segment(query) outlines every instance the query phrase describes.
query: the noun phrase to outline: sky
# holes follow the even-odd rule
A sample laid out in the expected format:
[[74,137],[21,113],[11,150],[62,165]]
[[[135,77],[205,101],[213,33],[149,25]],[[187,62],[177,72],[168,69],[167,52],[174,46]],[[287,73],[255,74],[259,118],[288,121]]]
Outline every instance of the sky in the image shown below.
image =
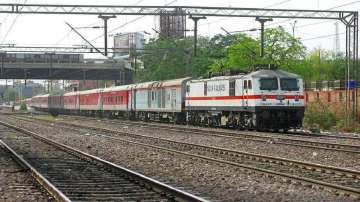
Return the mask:
[[[102,26],[102,21],[96,16],[58,15],[0,14],[0,44],[15,44],[18,46],[62,46],[85,45],[84,41],[69,28],[65,23],[66,21],[75,27],[96,26]],[[52,4],[107,5],[164,5],[169,4],[173,6],[205,6],[238,7],[268,8],[291,9],[318,9],[325,10],[330,8],[339,7],[334,10],[353,10],[358,11],[360,7],[360,1],[346,0],[220,0],[216,1],[204,0],[104,0],[37,0],[0,0],[0,3]],[[331,20],[318,20],[296,19],[294,35],[300,39],[309,51],[315,48],[319,47],[330,50],[334,50],[335,38],[335,21]],[[231,18],[210,17],[199,22],[199,35],[206,36],[212,36],[220,33],[224,34],[220,27],[222,27],[229,31],[233,31],[246,30],[259,27],[259,23],[253,18]],[[131,23],[130,22],[139,16],[117,16],[117,18],[109,20],[109,27],[110,33],[109,44],[110,48],[113,44],[111,35],[123,32],[145,31],[152,34],[145,37],[150,37],[155,35],[153,28],[158,30],[158,17],[150,16],[143,17]],[[103,29],[79,29],[79,31],[97,47],[103,47],[103,37],[99,37],[103,34]],[[274,19],[274,21],[266,24],[266,27],[272,27],[281,26],[291,33],[295,20]],[[339,21],[340,45],[341,52],[345,50],[345,27]],[[193,29],[193,21],[187,20],[187,29]],[[259,37],[259,31],[253,32],[245,32],[255,37]],[[188,37],[194,34],[191,32],[187,32]],[[333,35],[329,37],[321,37],[326,35]],[[128,23],[125,27],[121,25]],[[345,4],[349,5],[341,6]]]

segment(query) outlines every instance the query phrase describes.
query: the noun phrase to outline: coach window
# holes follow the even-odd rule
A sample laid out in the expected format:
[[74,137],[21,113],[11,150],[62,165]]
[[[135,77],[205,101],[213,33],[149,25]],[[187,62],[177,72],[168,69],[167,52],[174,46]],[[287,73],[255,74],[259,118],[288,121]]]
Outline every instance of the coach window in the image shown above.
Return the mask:
[[248,89],[252,89],[252,84],[251,80],[248,80]]
[[243,89],[247,89],[247,81],[245,79],[243,82]]
[[186,92],[188,92],[189,94],[190,90],[190,86],[188,84],[186,87]]
[[278,90],[278,82],[277,78],[260,78],[260,90],[270,90],[268,91],[274,90]]
[[235,80],[230,80],[229,83],[229,96],[235,96]]

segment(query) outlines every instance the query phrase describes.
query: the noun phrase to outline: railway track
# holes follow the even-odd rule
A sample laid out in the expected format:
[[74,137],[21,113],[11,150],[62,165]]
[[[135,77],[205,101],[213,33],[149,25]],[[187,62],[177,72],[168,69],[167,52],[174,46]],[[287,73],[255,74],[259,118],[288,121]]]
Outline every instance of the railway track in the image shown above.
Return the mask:
[[[111,123],[115,123],[125,125],[138,125],[140,122],[143,127],[154,127],[172,130],[177,131],[181,130],[185,130],[191,132],[199,133],[214,132],[222,134],[230,134],[231,136],[236,135],[254,135],[256,138],[259,135],[249,134],[254,132],[248,131],[240,131],[236,130],[232,131],[218,131],[210,130],[210,131],[205,128],[196,128],[182,127],[182,125],[169,124],[156,122],[131,121],[119,119],[110,119],[104,118],[101,120]],[[260,135],[266,134],[267,135],[271,134],[273,135],[287,137],[287,136],[292,137],[305,137],[312,138],[316,137],[321,138],[342,139],[347,140],[360,140],[360,135],[349,135],[349,136],[320,133],[315,133],[300,131],[291,131],[293,132],[282,133],[270,132],[264,133],[266,132],[255,132]],[[76,117],[76,119],[93,120],[98,120],[90,117],[74,115],[63,115],[61,116],[72,118]]]
[[54,201],[54,199],[50,197],[47,192],[40,188],[41,184],[37,183],[36,178],[31,176],[31,171],[25,166],[18,161],[16,163],[16,158],[12,154],[7,148],[5,143],[0,140],[0,177],[2,183],[0,185],[0,201],[11,201],[18,200],[49,201]]
[[53,141],[35,133],[1,121],[0,124],[17,131],[16,138],[5,138],[5,141],[15,149],[13,149],[4,144],[5,146],[16,158],[33,171],[34,174],[55,199],[59,201],[206,201],[206,200],[162,183],[127,169],[59,143]]
[[[302,147],[335,151],[352,153],[356,154],[360,154],[360,145],[346,144],[335,143],[315,141],[311,140],[306,140],[296,139],[288,137],[275,137],[265,136],[258,134],[242,133],[219,131],[212,131],[201,129],[180,127],[161,124],[147,123],[141,122],[141,126],[144,127],[159,130],[159,129],[166,130],[166,132],[187,133],[206,136],[213,136],[227,138],[242,140],[247,140],[268,143],[274,144],[295,146]],[[117,122],[108,122],[114,124],[123,124],[129,126],[138,126],[140,123],[128,122]],[[38,118],[34,117],[32,118],[37,120],[51,122],[51,121]],[[67,122],[61,122],[64,124],[70,124]],[[30,117],[22,117],[27,119]]]
[[330,190],[336,193],[360,198],[360,172],[352,170],[304,162],[269,156],[236,151],[220,148],[180,142],[158,138],[112,130],[104,128],[65,123],[61,126],[71,130],[79,130],[83,135],[83,128],[93,131],[88,134],[106,138],[111,140],[139,146],[152,148],[161,151],[171,152],[188,156],[194,158],[220,164],[224,164],[237,167],[241,169],[253,172],[257,172],[267,176],[277,177],[286,182],[290,182],[299,183],[308,186]]

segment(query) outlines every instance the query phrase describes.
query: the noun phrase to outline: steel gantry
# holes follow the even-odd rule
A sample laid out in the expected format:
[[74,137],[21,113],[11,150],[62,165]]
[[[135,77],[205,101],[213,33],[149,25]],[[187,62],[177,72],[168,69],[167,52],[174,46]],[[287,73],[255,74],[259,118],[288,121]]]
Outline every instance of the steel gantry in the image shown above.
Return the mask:
[[214,16],[235,17],[259,17],[257,16],[276,18],[299,18],[322,19],[338,19],[353,15],[354,12],[350,11],[335,11],[313,10],[302,10],[280,9],[241,8],[227,7],[207,7],[185,6],[134,6],[112,5],[61,5],[39,4],[0,4],[0,13],[33,14],[54,14],[99,15],[159,15],[161,11],[172,11],[175,9],[182,9],[188,15]]
[[[346,79],[358,81],[358,11],[341,11],[319,10],[282,9],[243,8],[229,7],[207,7],[185,6],[136,6],[114,5],[62,5],[40,4],[0,4],[0,13],[19,14],[50,14],[73,15],[101,15],[105,16],[128,15],[158,15],[162,12],[167,11],[172,11],[177,9],[183,10],[186,15],[195,17],[200,16],[233,17],[247,17],[280,18],[303,19],[330,19],[342,21],[346,27],[346,62],[347,66],[346,71]],[[347,87],[347,100],[352,100],[352,104],[347,101],[346,108],[347,114],[352,114],[355,118],[357,115],[357,91],[351,91],[354,93],[350,93],[349,84]]]

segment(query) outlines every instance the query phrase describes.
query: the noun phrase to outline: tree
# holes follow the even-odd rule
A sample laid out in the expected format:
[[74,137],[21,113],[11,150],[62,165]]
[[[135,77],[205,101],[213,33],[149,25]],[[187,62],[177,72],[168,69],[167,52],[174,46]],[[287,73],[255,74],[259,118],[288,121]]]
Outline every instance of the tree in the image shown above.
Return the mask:
[[265,34],[264,32],[265,38],[265,60],[274,64],[278,66],[282,69],[290,71],[294,71],[294,68],[299,60],[305,59],[306,55],[306,48],[301,42],[299,38],[295,38],[289,33],[285,31],[283,27],[279,26],[280,27],[266,29]]
[[178,38],[162,37],[157,39],[153,39],[145,45],[143,58],[145,70],[139,70],[136,74],[136,81],[163,80],[192,76],[197,76],[206,72],[208,67],[211,63],[207,56],[208,53],[205,48],[208,44],[208,39],[199,37],[198,46],[199,49],[197,57],[193,57],[193,37],[179,39]]
[[[274,64],[280,68],[290,71],[295,71],[295,67],[298,63],[298,61],[304,59],[306,55],[306,49],[299,39],[295,38],[281,27],[271,28],[265,30],[265,48],[264,46],[265,54],[264,58],[260,58],[260,43],[259,39],[254,39],[243,33],[231,36],[234,40],[223,40],[226,42],[230,42],[228,46],[222,48],[224,53],[223,64],[223,69],[245,69],[249,70],[256,65],[267,64]],[[213,71],[220,70],[212,65],[211,70]]]
[[325,50],[318,48],[317,48],[312,51],[309,54],[306,60],[311,68],[313,75],[311,76],[311,80],[340,80],[345,79],[345,71],[346,65],[345,58],[341,55],[336,56],[333,52]]
[[13,101],[17,100],[16,99],[16,96],[17,92],[12,88],[9,87],[5,89],[4,94],[4,100],[8,102]]

